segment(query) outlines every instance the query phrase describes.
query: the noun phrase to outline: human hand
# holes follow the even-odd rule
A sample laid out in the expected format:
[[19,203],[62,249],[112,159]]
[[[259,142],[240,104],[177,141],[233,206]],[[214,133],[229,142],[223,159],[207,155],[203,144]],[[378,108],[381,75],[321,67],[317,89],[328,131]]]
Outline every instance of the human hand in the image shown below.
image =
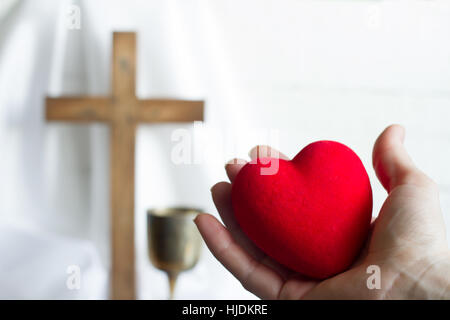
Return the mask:
[[[231,202],[231,184],[226,182],[219,182],[211,188],[213,200],[225,226],[210,214],[201,214],[194,220],[211,253],[243,284],[244,288],[263,299],[399,299],[450,298],[450,256],[445,234],[445,227],[440,207],[438,189],[435,183],[415,167],[403,146],[404,130],[401,126],[394,125],[387,128],[378,138],[373,149],[373,166],[380,181],[389,194],[377,218],[372,222],[371,231],[366,244],[356,261],[348,270],[328,279],[322,281],[310,279],[288,269],[266,255],[244,234],[234,217]],[[377,265],[381,272],[381,289],[368,289],[367,280],[371,275],[367,271],[367,266]],[[231,183],[246,162],[238,158],[225,166]],[[251,159],[274,154],[270,147],[254,147],[250,153]],[[288,159],[285,155],[279,154],[280,158]]]

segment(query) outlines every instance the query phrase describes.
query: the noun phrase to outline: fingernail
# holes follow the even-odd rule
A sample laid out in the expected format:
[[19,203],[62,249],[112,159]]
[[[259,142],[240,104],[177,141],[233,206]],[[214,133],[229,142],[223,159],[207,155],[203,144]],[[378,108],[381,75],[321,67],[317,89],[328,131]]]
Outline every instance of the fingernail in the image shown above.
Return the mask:
[[212,194],[213,190],[218,183],[217,183],[215,184],[212,186],[211,185],[210,191]]
[[228,166],[226,165],[234,164],[235,160],[234,158],[230,160],[225,163],[224,167]]
[[402,127],[403,129],[402,140],[401,138],[402,142],[403,143],[404,143],[406,134],[406,129],[403,125]]
[[256,151],[256,158],[259,157],[259,145],[254,147],[248,152],[248,155],[251,159],[253,155]]

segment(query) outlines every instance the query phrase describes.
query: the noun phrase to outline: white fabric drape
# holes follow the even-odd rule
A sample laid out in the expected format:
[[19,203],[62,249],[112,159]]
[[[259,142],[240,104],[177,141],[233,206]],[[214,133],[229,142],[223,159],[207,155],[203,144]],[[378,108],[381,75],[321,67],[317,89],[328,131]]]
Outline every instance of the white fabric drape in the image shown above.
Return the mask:
[[[3,236],[6,243],[19,238],[16,245],[10,244],[0,248],[8,252],[4,264],[0,263],[0,296],[4,298],[106,298],[109,261],[108,127],[100,124],[82,125],[44,122],[44,102],[45,95],[104,95],[109,94],[111,41],[113,31],[134,30],[138,32],[138,95],[145,97],[155,96],[189,98],[205,98],[204,88],[196,65],[201,58],[186,34],[174,3],[153,2],[132,4],[129,11],[123,11],[121,2],[89,1],[46,1],[21,1],[12,7],[3,21],[1,55],[1,125],[2,151],[1,218],[7,231]],[[167,298],[167,281],[163,273],[152,268],[147,258],[145,213],[147,209],[155,206],[190,205],[212,212],[208,189],[214,180],[206,178],[206,169],[198,165],[171,165],[171,133],[181,125],[168,125],[139,127],[137,155],[136,237],[139,298]],[[205,249],[204,257],[196,268],[180,278],[177,290],[179,298],[226,298],[233,292],[234,297],[252,297],[216,263]],[[35,277],[31,286],[38,288],[30,291],[20,279],[22,272],[28,272],[27,264],[13,273],[11,260],[25,262],[31,259],[36,262],[37,272],[46,276]],[[66,268],[71,265],[80,265],[84,285],[77,292],[66,288]],[[70,30],[65,26],[69,4],[77,4],[81,9],[82,26],[80,30]],[[148,178],[159,183],[147,185]],[[192,125],[180,126],[192,131]],[[221,291],[213,290],[218,285],[222,287]],[[35,253],[29,257],[29,250]]]

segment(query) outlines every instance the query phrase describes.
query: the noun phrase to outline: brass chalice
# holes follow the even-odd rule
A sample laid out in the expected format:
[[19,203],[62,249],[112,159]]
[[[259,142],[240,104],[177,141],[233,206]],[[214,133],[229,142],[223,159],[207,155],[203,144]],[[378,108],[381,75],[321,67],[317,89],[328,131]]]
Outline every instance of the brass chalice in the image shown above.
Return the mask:
[[170,299],[173,299],[176,280],[180,272],[188,270],[194,267],[198,261],[202,246],[202,239],[193,221],[196,215],[202,211],[192,208],[174,207],[172,208],[156,209],[148,210],[147,215],[148,250],[150,259],[153,265],[157,268],[167,273],[169,282]]

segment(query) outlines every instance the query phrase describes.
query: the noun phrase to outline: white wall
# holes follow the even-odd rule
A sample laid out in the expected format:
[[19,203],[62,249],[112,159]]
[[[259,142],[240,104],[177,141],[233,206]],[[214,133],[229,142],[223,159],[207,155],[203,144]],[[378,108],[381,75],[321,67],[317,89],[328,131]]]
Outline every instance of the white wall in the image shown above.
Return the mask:
[[[194,63],[194,67],[180,68],[173,73],[181,79],[186,79],[187,86],[176,91],[163,88],[156,89],[146,85],[147,79],[151,79],[153,68],[163,68],[149,58],[145,50],[141,55],[145,70],[141,68],[139,89],[143,94],[197,92],[191,82],[199,81],[200,91],[207,101],[206,125],[213,129],[219,128],[227,135],[232,136],[234,129],[244,136],[239,142],[239,154],[245,157],[245,152],[259,141],[246,130],[279,130],[279,148],[292,157],[309,142],[320,139],[333,139],[346,143],[360,155],[370,175],[374,190],[374,215],[378,212],[386,195],[376,178],[371,165],[372,146],[378,134],[390,123],[402,123],[407,129],[406,146],[419,167],[439,183],[442,191],[442,206],[446,216],[446,223],[450,223],[450,87],[450,3],[442,1],[216,1],[209,5],[193,7],[189,4],[179,2],[171,8],[177,21],[172,28],[184,33],[186,39],[170,44],[177,50],[173,59]],[[158,186],[160,182],[154,180],[155,170],[143,169],[138,179],[138,207],[152,206],[151,196],[146,196],[149,188]],[[141,156],[138,160],[142,167],[152,161],[152,146],[148,137],[155,135],[156,128],[142,127],[138,145]],[[207,185],[225,178],[221,162],[206,164]],[[199,193],[207,195],[201,190],[186,191],[186,199],[195,198]],[[169,158],[169,150],[164,150],[165,158]],[[210,204],[205,203],[207,209],[214,211]],[[193,176],[197,169],[191,169]]]

